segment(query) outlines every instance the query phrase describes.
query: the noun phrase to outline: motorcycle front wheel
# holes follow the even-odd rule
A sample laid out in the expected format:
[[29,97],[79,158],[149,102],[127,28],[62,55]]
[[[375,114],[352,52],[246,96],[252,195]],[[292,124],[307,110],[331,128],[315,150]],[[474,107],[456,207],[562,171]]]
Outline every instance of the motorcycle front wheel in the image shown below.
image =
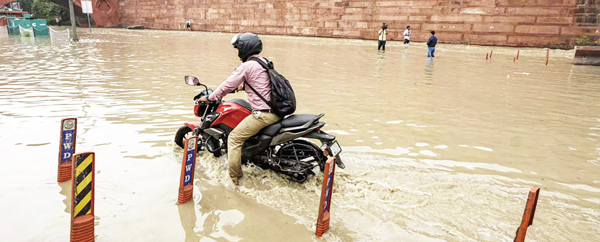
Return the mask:
[[193,135],[192,129],[185,125],[183,125],[176,132],[174,141],[180,148],[184,148],[184,146],[185,140]]
[[[176,133],[174,141],[179,147],[183,149],[184,147],[185,140],[190,137],[194,135],[192,129],[185,125],[184,125],[180,127]],[[206,137],[202,136],[203,137],[199,137],[197,147],[197,152],[205,150],[203,146],[201,145],[205,142],[202,140],[208,140],[207,135]],[[211,152],[217,158],[223,155],[221,149],[218,149],[214,151],[208,151]]]
[[203,140],[205,140],[206,148],[207,151],[211,152],[214,156],[216,158],[221,157],[223,154],[221,147],[224,141],[221,139],[218,140],[212,137],[211,138],[208,134],[204,134],[206,135],[203,135]]

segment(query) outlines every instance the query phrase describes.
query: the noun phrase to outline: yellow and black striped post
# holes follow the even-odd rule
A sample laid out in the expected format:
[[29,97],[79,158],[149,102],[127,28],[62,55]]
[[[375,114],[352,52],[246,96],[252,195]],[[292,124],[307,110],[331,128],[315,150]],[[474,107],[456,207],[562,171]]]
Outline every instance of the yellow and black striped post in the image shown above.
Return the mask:
[[73,156],[72,169],[72,189],[71,196],[72,200],[71,207],[71,232],[70,234],[71,242],[88,241],[94,241],[94,184],[95,162],[95,152],[85,152],[83,153],[78,153]]

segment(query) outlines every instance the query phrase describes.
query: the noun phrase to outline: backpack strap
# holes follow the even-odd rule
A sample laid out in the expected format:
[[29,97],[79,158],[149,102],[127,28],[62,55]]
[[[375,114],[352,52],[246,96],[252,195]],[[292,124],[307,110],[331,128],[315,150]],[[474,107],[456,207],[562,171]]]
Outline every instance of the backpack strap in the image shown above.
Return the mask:
[[245,82],[246,85],[251,88],[251,90],[261,98],[268,106],[272,108],[268,101],[260,94],[247,82]]
[[270,61],[267,63],[266,63],[258,58],[256,57],[252,57],[248,60],[253,60],[257,62],[267,70],[273,69],[272,64]]
[[[244,83],[249,86],[252,91],[256,94],[272,109],[272,108],[268,101],[260,94],[247,82]],[[268,65],[269,64],[267,64],[258,58],[256,57],[252,57],[248,60],[253,60],[259,63],[264,68],[268,71],[270,69]],[[269,78],[270,80],[270,75]]]

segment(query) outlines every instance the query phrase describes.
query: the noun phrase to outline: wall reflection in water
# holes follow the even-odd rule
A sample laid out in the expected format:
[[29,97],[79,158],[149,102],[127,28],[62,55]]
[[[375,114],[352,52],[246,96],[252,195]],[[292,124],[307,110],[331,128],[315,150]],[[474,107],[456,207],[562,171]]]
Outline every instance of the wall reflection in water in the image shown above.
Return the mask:
[[381,52],[378,52],[378,54],[376,64],[377,69],[376,73],[376,77],[378,81],[382,81],[384,80],[385,70],[385,55],[386,55],[385,51]]
[[426,61],[425,70],[425,82],[423,82],[427,85],[431,85],[433,82],[434,63],[434,58],[430,57],[427,57]]

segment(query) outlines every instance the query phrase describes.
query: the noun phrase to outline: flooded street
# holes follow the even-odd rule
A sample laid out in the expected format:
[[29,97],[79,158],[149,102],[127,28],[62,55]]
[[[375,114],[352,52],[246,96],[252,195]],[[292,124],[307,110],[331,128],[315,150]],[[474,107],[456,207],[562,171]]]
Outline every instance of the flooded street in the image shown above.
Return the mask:
[[[238,189],[229,182],[226,157],[216,159],[209,153],[198,153],[193,202],[176,205],[183,151],[172,142],[176,131],[186,121],[195,120],[192,99],[201,89],[184,85],[183,75],[194,75],[214,90],[240,62],[230,44],[231,34],[191,32],[94,29],[94,39],[84,37],[79,43],[63,46],[50,45],[50,39],[38,38],[32,41],[15,37],[0,41],[0,241],[67,241],[69,237],[71,182],[56,183],[60,119],[78,117],[77,152],[94,151],[96,155],[95,233],[97,241],[512,241],[523,214],[528,191],[534,185],[542,188],[534,221],[527,234],[527,241],[600,241],[600,67],[571,66],[573,51],[551,50],[549,64],[545,66],[546,49],[521,49],[518,62],[512,62],[518,48],[509,48],[438,44],[434,61],[426,58],[426,46],[421,42],[405,46],[398,42],[388,43],[386,52],[377,53],[375,41],[273,36],[262,36],[265,57],[272,59],[277,70],[290,80],[296,93],[299,113],[323,114],[324,130],[338,137],[346,170],[336,169],[330,231],[321,239],[314,235],[322,179],[321,173],[302,184],[290,182],[281,174],[244,166],[244,177]],[[227,95],[226,99],[247,97],[244,93]],[[492,59],[484,59],[488,51],[494,50]]]

